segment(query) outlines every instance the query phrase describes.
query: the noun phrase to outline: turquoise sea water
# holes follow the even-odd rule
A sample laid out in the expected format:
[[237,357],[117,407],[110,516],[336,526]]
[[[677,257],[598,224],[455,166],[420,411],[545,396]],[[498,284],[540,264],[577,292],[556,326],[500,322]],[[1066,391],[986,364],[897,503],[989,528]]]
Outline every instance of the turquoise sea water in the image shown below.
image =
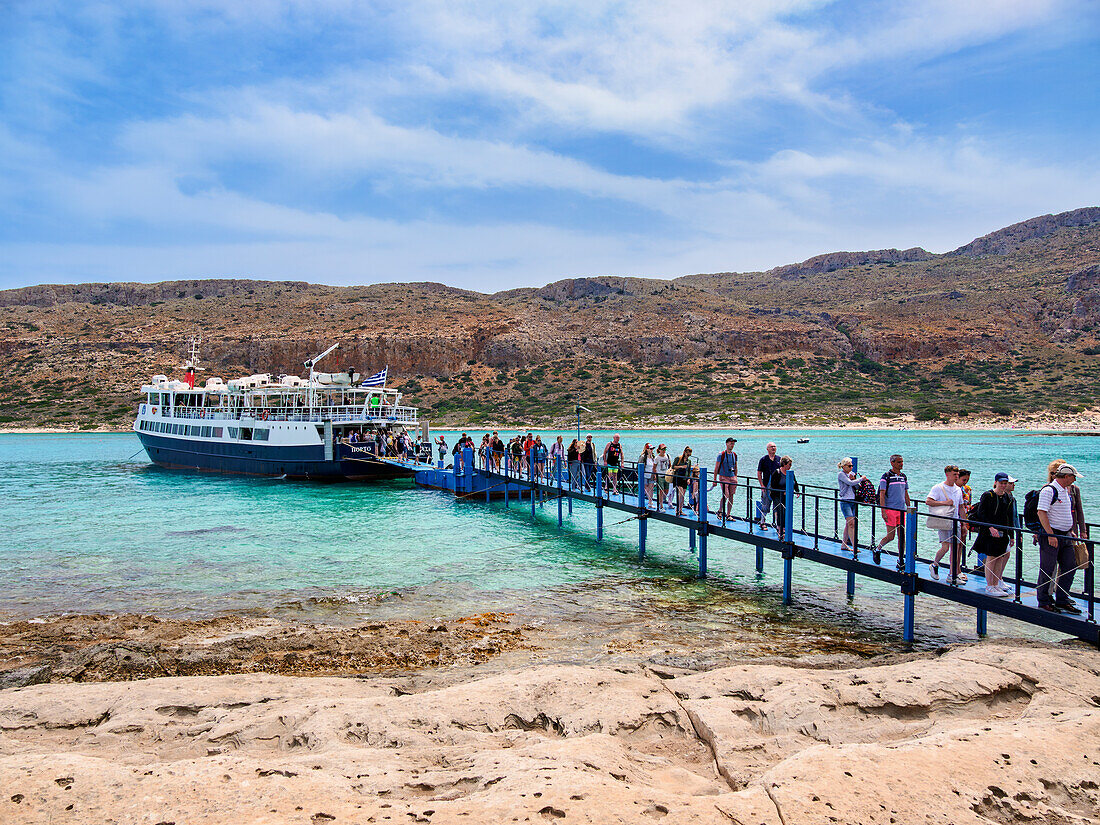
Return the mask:
[[[5,527],[0,553],[5,585],[0,590],[0,619],[79,613],[143,612],[167,616],[205,616],[229,612],[353,622],[367,616],[425,617],[507,609],[585,628],[602,623],[623,623],[690,604],[692,609],[680,632],[707,632],[709,619],[727,610],[730,601],[776,613],[779,561],[769,558],[768,576],[755,577],[752,548],[717,539],[710,546],[711,580],[697,583],[684,531],[651,524],[647,560],[638,563],[636,522],[609,527],[602,547],[593,543],[593,508],[579,503],[562,533],[557,529],[555,504],[547,505],[532,524],[529,510],[456,499],[400,481],[372,484],[326,484],[171,472],[151,466],[134,435],[0,435],[0,516]],[[1059,456],[1079,468],[1089,520],[1100,520],[1100,444],[1097,438],[1010,432],[753,432],[737,432],[742,473],[752,472],[769,439],[794,458],[799,481],[833,487],[840,456],[858,455],[861,470],[877,480],[893,451],[904,453],[913,491],[922,498],[949,460],[972,468],[975,495],[987,488],[995,471],[1004,469],[1020,478],[1016,498],[1043,481],[1047,462]],[[844,600],[842,574],[807,563],[797,565],[795,580],[799,619],[823,634],[840,627],[892,639],[900,625],[901,597],[887,587],[864,583],[854,604]],[[645,441],[666,443],[675,454],[687,443],[711,467],[727,432],[623,432],[626,457],[635,459]],[[917,624],[927,639],[967,638],[974,620],[970,612],[921,597]],[[1040,635],[1013,623],[990,618],[991,633]],[[799,435],[810,436],[810,444],[794,444]],[[611,433],[596,433],[601,448]]]

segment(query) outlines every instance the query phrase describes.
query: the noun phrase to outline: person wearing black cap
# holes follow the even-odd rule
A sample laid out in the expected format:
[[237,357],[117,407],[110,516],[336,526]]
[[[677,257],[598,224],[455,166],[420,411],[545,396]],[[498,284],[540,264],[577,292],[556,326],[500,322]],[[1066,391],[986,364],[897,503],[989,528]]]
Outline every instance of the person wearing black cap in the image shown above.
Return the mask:
[[734,449],[737,439],[729,436],[725,443],[725,449],[717,455],[714,471],[715,480],[711,485],[710,490],[720,483],[722,488],[722,497],[718,513],[719,517],[723,522],[732,517],[734,497],[737,485],[738,456]]
[[1006,472],[995,473],[993,488],[983,493],[978,503],[970,513],[970,521],[977,530],[977,536],[973,548],[978,555],[986,581],[985,594],[999,598],[1011,596],[1012,590],[1004,586],[1002,576],[1009,557],[1009,549],[1014,539],[1014,513],[1008,490],[1010,484],[1016,481]]

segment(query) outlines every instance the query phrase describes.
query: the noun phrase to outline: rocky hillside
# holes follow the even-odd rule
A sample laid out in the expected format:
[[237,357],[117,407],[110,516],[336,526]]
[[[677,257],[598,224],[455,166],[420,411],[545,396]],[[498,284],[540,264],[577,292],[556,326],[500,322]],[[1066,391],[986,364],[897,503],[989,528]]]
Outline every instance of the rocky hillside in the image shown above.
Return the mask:
[[1065,414],[1097,408],[1100,343],[1100,206],[1030,220],[992,233],[944,255],[919,249],[832,253],[766,272],[699,274],[668,281],[627,278],[584,278],[489,295],[428,283],[335,287],[298,282],[222,280],[36,286],[0,292],[0,418],[5,426],[126,427],[142,379],[179,368],[191,333],[201,334],[208,373],[228,377],[253,371],[301,373],[303,360],[337,340],[343,345],[328,364],[371,372],[389,363],[394,379],[436,424],[547,424],[567,421],[574,398],[597,411],[602,421],[647,424],[705,421],[804,423],[906,416],[929,420],[1027,416],[1057,393]]

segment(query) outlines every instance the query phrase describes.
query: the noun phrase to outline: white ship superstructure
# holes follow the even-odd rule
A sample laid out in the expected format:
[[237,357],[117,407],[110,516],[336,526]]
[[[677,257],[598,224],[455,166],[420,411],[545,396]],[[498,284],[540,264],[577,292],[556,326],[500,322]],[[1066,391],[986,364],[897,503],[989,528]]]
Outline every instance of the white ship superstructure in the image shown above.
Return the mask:
[[[418,409],[401,405],[401,392],[385,388],[385,371],[363,383],[356,371],[330,373],[316,371],[315,364],[339,345],[304,363],[310,376],[256,374],[227,381],[212,376],[198,387],[197,342],[193,342],[189,360],[183,368],[187,380],[173,380],[158,374],[140,389],[144,397],[133,426],[152,461],[164,467],[234,473],[311,478],[347,478],[384,477],[402,474],[397,468],[371,460],[377,440],[417,431]],[[380,378],[382,386],[363,386]]]

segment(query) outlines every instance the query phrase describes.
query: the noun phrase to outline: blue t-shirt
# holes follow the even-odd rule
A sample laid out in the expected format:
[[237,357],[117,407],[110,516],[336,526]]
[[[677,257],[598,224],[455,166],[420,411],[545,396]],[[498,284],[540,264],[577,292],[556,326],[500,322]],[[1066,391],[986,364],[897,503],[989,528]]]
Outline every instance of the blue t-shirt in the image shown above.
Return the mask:
[[886,490],[885,503],[886,508],[897,510],[906,510],[906,495],[908,488],[907,476],[903,473],[896,473],[891,470],[883,474],[879,483],[878,491]]
[[716,458],[717,469],[718,475],[730,477],[736,476],[737,468],[737,456],[736,452],[730,452],[723,450]]

